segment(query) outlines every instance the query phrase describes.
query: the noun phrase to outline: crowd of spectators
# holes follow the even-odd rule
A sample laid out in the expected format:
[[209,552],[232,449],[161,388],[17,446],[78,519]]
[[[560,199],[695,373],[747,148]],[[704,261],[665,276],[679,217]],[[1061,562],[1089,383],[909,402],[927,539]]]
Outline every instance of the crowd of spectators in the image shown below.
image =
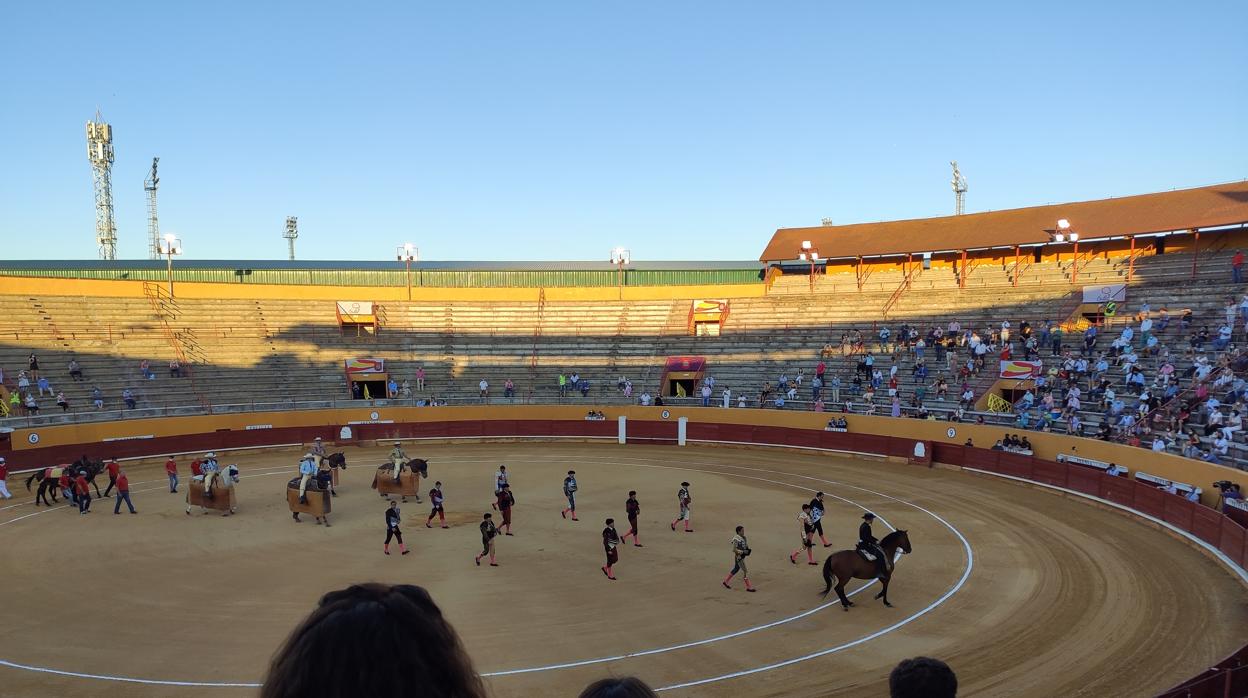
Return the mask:
[[[0,416],[36,416],[41,412],[40,400],[46,397],[54,400],[63,413],[70,412],[72,406],[64,391],[54,388],[46,370],[41,370],[38,355],[33,351],[27,358],[27,368],[18,372],[12,387],[5,386],[9,397],[0,402]],[[86,382],[82,367],[75,358],[70,358],[66,366],[68,379],[72,382]],[[93,385],[91,391],[91,402],[96,410],[103,410],[105,406],[105,394],[98,385]],[[126,387],[121,391],[120,398],[126,409],[137,409],[138,403],[132,388]],[[138,376],[144,380],[156,380],[157,376],[151,368],[150,360],[144,359],[138,363]],[[179,361],[175,358],[169,362],[170,378],[183,378],[183,370]],[[0,368],[0,385],[5,383],[5,374]]]

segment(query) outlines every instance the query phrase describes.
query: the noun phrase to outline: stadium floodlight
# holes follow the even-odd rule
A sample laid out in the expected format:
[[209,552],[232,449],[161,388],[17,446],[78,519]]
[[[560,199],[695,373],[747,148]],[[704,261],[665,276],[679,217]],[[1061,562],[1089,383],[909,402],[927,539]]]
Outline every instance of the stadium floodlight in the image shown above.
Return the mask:
[[809,280],[811,294],[815,289],[815,263],[821,259],[819,253],[810,240],[802,240],[798,255],[798,260],[803,261],[808,261],[810,265]]
[[412,301],[411,263],[418,261],[419,253],[418,249],[412,243],[408,242],[396,248],[396,259],[405,263],[406,272],[407,300]]
[[622,298],[622,290],[624,279],[624,266],[631,264],[631,251],[621,246],[617,246],[611,250],[610,256],[610,260],[617,268],[617,286],[619,297]]
[[1065,235],[1059,232],[1054,234],[1053,238],[1055,242],[1060,243],[1065,242]]
[[1078,233],[1072,231],[1068,235],[1069,240],[1072,242],[1076,242],[1080,239]]
[[165,255],[167,259],[167,270],[168,278],[169,294],[172,298],[174,294],[174,286],[172,270],[172,258],[176,255],[181,255],[183,251],[180,239],[171,233],[166,233],[163,238],[159,243],[158,249],[159,253]]
[[1067,230],[1071,227],[1068,219],[1063,218],[1057,220],[1057,229],[1063,231]]

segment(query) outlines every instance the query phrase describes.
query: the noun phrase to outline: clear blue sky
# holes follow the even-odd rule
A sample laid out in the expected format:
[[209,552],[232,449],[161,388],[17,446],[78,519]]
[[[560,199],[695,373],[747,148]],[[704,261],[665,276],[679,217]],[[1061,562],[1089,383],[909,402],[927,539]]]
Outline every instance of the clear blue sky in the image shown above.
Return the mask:
[[968,211],[1125,195],[1248,178],[1248,2],[849,3],[845,2],[560,2],[398,3],[383,9],[345,3],[87,3],[15,3],[5,7],[0,76],[0,240],[9,259],[95,258],[93,200],[83,127],[98,106],[115,130],[114,184],[120,258],[145,257],[146,209],[142,183],[153,155],[161,157],[160,223],[183,238],[189,259],[285,258],[284,216],[300,216],[299,257],[309,259],[387,259],[404,240],[418,244],[424,259],[603,259],[617,243],[631,248],[635,259],[753,259],[776,227],[933,216],[952,213],[948,160],[957,159],[969,181]]

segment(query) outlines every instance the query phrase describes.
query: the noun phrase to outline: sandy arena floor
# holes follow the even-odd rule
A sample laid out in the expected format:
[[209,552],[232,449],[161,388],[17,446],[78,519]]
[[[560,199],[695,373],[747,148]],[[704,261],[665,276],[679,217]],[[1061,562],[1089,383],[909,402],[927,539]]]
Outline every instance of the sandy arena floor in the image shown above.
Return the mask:
[[[1138,696],[1164,689],[1208,666],[1248,640],[1243,588],[1227,572],[1189,546],[1129,517],[1015,483],[953,471],[773,450],[553,444],[407,445],[408,453],[430,459],[430,480],[443,480],[451,529],[425,529],[428,504],[402,504],[410,556],[382,556],[384,502],[368,486],[384,451],[351,449],[329,528],[290,520],[283,487],[299,456],[292,450],[225,457],[242,469],[236,516],[185,515],[183,494],[169,494],[157,463],[129,467],[137,515],[112,515],[112,500],[96,501],[91,515],[33,506],[24,488],[0,507],[0,569],[3,573],[0,692],[7,696],[247,696],[255,688],[133,683],[14,669],[12,663],[82,674],[182,682],[258,683],[274,649],[324,592],[366,579],[426,586],[458,629],[495,696],[571,696],[599,676],[633,674],[678,696],[886,696],[886,673],[902,658],[922,654],[944,658],[958,673],[964,696]],[[790,565],[786,555],[798,545],[797,512],[816,488],[830,495],[825,527],[836,549],[851,547],[864,506],[911,536],[915,552],[899,561],[887,609],[864,590],[849,613],[820,599],[820,567]],[[515,536],[499,539],[499,568],[474,567],[480,515],[492,500],[493,472],[507,462],[516,499]],[[626,531],[623,504],[629,489],[639,490],[643,548],[624,546],[614,583],[600,572],[602,520],[612,515]],[[748,559],[757,594],[719,586],[731,563],[729,543],[735,524],[745,524],[754,555]],[[680,480],[692,481],[694,534],[670,531]],[[561,519],[561,481],[569,467],[579,472],[579,523]]]

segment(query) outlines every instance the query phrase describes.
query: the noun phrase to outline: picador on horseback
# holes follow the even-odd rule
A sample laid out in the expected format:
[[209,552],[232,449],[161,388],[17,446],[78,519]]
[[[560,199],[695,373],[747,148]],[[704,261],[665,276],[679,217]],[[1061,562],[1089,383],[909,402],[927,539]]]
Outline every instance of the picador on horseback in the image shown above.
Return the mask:
[[884,579],[887,573],[887,557],[872,532],[871,525],[875,518],[874,514],[868,512],[863,515],[863,521],[859,529],[859,540],[855,548],[868,559],[875,561],[877,572],[877,578]]
[[401,442],[396,441],[393,447],[389,457],[394,465],[393,478],[395,483],[401,482],[401,474],[407,463],[408,458],[402,447]]

